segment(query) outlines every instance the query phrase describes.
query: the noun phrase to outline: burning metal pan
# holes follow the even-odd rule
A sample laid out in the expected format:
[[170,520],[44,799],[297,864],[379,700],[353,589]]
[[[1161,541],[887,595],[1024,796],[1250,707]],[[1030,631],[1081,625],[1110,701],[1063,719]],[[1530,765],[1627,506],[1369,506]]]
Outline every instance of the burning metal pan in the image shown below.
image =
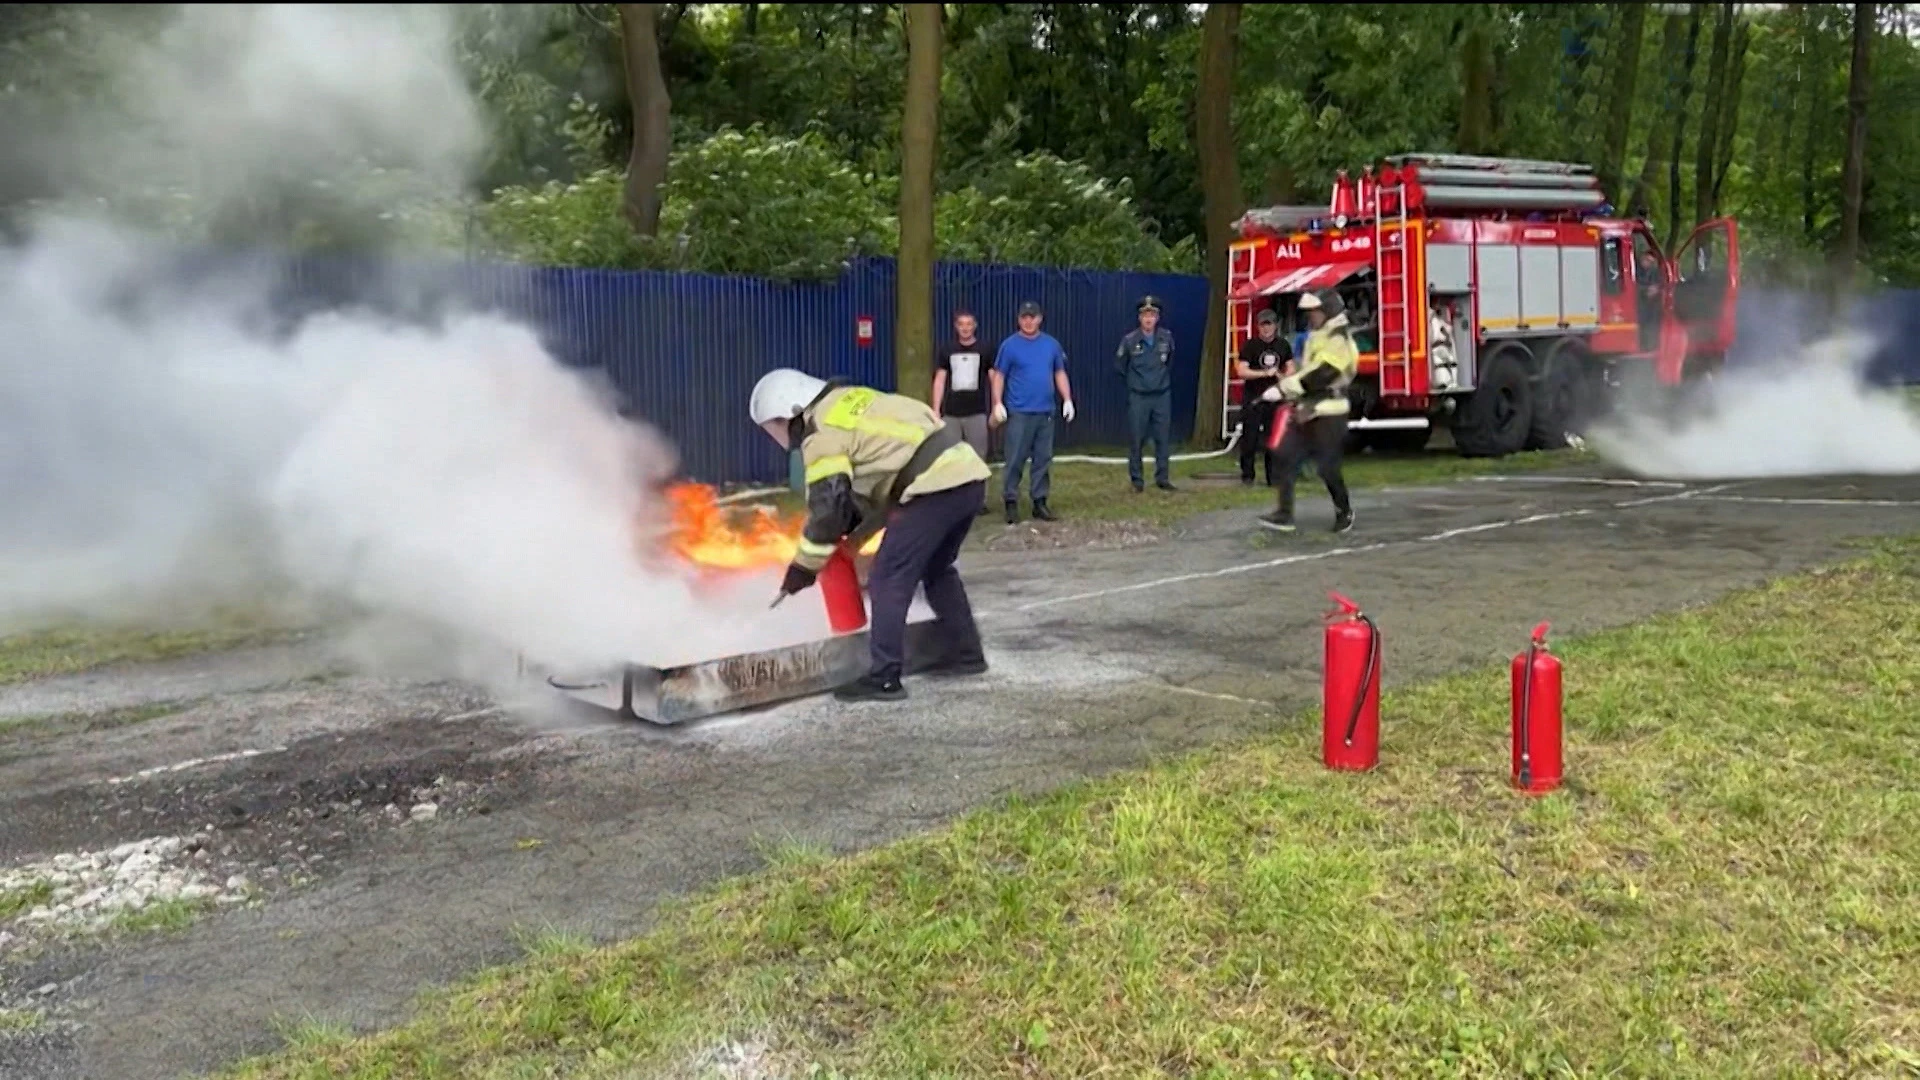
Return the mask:
[[[551,673],[524,670],[524,675],[541,679],[547,687],[572,699],[617,714],[621,719],[670,726],[827,692],[853,681],[866,672],[870,661],[867,630],[797,644],[665,667],[636,664],[587,678],[571,678]],[[940,646],[931,611],[917,600],[910,612],[906,638],[909,674],[938,659]]]

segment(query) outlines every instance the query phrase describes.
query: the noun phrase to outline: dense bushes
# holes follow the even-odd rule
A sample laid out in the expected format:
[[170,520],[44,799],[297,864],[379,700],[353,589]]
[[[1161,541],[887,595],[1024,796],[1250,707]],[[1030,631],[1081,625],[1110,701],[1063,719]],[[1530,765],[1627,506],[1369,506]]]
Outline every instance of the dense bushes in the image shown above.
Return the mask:
[[[659,236],[649,241],[635,236],[619,213],[624,178],[620,169],[591,170],[573,182],[501,189],[474,211],[474,252],[540,263],[616,268],[650,268],[761,275],[789,279],[829,278],[852,256],[893,254],[897,240],[897,179],[859,171],[815,133],[789,138],[755,129],[728,129],[678,148],[671,159]],[[971,186],[941,193],[936,206],[937,255],[942,259],[1120,269],[1199,271],[1191,241],[1167,247],[1133,206],[1127,183],[1105,183],[1083,165],[1037,154],[1012,158],[978,173]]]

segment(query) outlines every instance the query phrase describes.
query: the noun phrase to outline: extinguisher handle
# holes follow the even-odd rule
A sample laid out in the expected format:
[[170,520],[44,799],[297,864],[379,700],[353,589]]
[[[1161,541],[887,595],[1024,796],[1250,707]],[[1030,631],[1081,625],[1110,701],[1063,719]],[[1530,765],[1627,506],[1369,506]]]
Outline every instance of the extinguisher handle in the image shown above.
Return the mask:
[[1535,627],[1531,633],[1531,641],[1534,646],[1539,647],[1544,647],[1548,630],[1551,624],[1547,622],[1542,622]]
[[1330,591],[1328,595],[1337,608],[1326,613],[1328,618],[1340,615],[1351,617],[1360,614],[1361,608],[1352,601],[1339,593]]

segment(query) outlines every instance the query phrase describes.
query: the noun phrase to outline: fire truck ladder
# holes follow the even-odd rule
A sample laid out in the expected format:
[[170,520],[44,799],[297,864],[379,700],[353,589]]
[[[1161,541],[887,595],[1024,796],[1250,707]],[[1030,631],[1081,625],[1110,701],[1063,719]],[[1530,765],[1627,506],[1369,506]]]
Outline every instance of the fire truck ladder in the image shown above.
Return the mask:
[[[1407,267],[1409,242],[1405,183],[1392,189],[1394,217],[1386,213],[1385,198],[1379,198],[1378,223],[1379,241],[1376,246],[1375,269],[1379,296],[1378,341],[1380,388],[1382,394],[1404,394],[1410,390],[1412,361],[1411,334],[1414,306]],[[1387,196],[1388,190],[1383,188],[1378,195]]]
[[[1233,370],[1240,344],[1253,335],[1253,300],[1230,300],[1229,304],[1228,337],[1224,353],[1227,366],[1225,377],[1228,383],[1234,380]],[[1230,248],[1228,294],[1241,285],[1254,281],[1256,261],[1254,248],[1249,246],[1241,248]],[[1222,390],[1222,432],[1230,434],[1240,427],[1239,418],[1234,415],[1235,409],[1229,402],[1229,395]]]

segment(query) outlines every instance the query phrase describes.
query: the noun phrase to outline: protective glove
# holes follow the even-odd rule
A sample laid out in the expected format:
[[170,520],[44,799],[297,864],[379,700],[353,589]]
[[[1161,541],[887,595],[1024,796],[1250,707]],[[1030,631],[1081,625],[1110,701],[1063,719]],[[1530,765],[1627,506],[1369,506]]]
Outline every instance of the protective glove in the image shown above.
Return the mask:
[[1304,396],[1304,389],[1299,375],[1290,375],[1279,381],[1278,388],[1284,396],[1293,399],[1298,399]]
[[813,586],[818,574],[797,564],[790,564],[786,571],[781,590],[781,597],[795,594]]
[[997,425],[1006,423],[1008,414],[1004,404],[995,404],[992,415],[993,422]]
[[1072,400],[1068,399],[1063,404],[1063,416],[1066,421],[1070,423],[1074,420],[1075,414],[1075,409]]
[[1263,401],[1271,403],[1276,403],[1282,400],[1282,395],[1278,385],[1267,388],[1261,396]]

